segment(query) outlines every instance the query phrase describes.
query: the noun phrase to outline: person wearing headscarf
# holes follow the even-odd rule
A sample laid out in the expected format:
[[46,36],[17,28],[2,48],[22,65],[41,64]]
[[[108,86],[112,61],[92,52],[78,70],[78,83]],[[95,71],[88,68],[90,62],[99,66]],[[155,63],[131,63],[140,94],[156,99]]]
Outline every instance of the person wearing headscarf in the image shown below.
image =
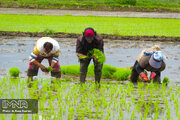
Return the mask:
[[[154,83],[155,82],[161,83],[161,78],[160,80],[161,72],[165,69],[166,65],[164,61],[164,57],[162,51],[160,51],[160,47],[157,45],[154,46],[148,49],[143,50],[138,57],[133,67],[131,74],[130,80],[133,82],[137,82],[138,77],[140,76],[143,80],[145,82],[150,82],[152,79]],[[151,72],[150,77],[149,79],[146,74],[145,75],[144,70],[150,71]]]

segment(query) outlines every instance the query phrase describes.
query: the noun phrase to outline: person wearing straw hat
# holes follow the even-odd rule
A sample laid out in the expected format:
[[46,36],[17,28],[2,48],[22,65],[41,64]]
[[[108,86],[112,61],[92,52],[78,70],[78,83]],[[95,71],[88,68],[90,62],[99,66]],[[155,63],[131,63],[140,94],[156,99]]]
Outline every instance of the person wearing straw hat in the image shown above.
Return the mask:
[[[88,52],[94,49],[95,48],[103,52],[104,54],[104,44],[103,39],[100,35],[95,32],[93,28],[89,27],[85,29],[82,35],[78,37],[76,45],[76,52],[80,62],[80,83],[85,83],[86,76],[88,67],[90,62],[92,58],[87,57]],[[93,61],[95,65],[94,71],[95,73],[95,83],[100,83],[101,76],[102,72],[102,68],[103,64],[98,63],[96,58],[93,58]],[[82,58],[84,59],[79,59]]]
[[[166,65],[164,61],[164,57],[162,53],[162,51],[160,51],[160,47],[157,45],[153,46],[153,47],[149,49],[143,50],[137,59],[133,67],[131,74],[130,80],[133,82],[137,82],[138,77],[140,76],[143,80],[145,82],[150,82],[152,79],[154,83],[155,82],[161,83],[160,74],[161,76],[161,71],[163,71],[165,69]],[[150,71],[151,73],[149,80],[147,76],[144,72],[144,70]]]
[[49,68],[51,68],[51,76],[54,77],[59,78],[61,77],[61,73],[60,69],[59,60],[58,60],[60,49],[59,45],[57,41],[49,37],[41,37],[37,42],[29,58],[30,62],[29,63],[28,73],[27,71],[28,80],[33,80],[33,76],[37,76],[38,72],[39,67],[44,72],[49,72],[47,68],[43,65],[41,63],[43,59],[48,59],[49,65],[50,65]]

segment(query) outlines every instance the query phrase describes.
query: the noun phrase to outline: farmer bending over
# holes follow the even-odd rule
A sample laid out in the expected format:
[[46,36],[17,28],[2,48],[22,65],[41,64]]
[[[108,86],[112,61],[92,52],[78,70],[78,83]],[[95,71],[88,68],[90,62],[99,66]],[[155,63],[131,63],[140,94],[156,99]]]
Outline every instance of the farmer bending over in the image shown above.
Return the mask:
[[37,42],[34,49],[29,58],[30,61],[28,70],[27,74],[28,76],[28,80],[33,80],[33,76],[37,76],[38,72],[38,68],[40,67],[43,72],[49,72],[47,68],[43,65],[41,63],[43,59],[48,59],[49,64],[50,66],[48,67],[52,70],[51,72],[51,76],[53,77],[60,78],[61,76],[60,67],[58,58],[60,50],[60,49],[59,45],[57,41],[49,37],[41,37]]
[[80,83],[85,83],[86,76],[88,67],[91,60],[92,59],[93,59],[94,65],[95,79],[95,83],[100,83],[101,76],[102,72],[102,68],[103,64],[99,63],[98,64],[97,58],[94,57],[96,56],[88,57],[87,56],[88,52],[94,49],[94,48],[98,49],[103,52],[104,52],[104,47],[103,49],[104,44],[103,39],[100,35],[95,32],[93,28],[86,28],[81,36],[78,37],[76,45],[76,51],[78,58],[82,58],[84,59],[79,59],[80,63]]
[[[160,76],[161,71],[163,71],[164,70],[166,66],[164,61],[163,58],[162,52],[160,51],[160,47],[157,45],[153,46],[152,48],[148,49],[142,51],[135,63],[132,70],[131,77],[132,78],[130,78],[132,82],[137,82],[138,76],[140,75],[146,83],[147,82],[148,82],[153,79],[153,82],[156,82],[161,83]],[[150,79],[148,79],[148,78],[144,72],[144,70],[150,71],[151,72]]]

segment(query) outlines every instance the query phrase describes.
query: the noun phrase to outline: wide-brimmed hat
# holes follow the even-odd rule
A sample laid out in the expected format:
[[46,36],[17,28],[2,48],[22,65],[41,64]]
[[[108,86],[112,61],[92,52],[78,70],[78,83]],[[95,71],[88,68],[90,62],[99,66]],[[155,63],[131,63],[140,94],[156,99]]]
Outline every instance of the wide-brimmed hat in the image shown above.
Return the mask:
[[157,69],[161,67],[163,58],[162,52],[160,51],[156,51],[156,52],[152,54],[150,58],[149,63],[153,68],[157,68]]
[[91,29],[87,29],[84,34],[86,40],[93,40],[95,35],[94,31]]

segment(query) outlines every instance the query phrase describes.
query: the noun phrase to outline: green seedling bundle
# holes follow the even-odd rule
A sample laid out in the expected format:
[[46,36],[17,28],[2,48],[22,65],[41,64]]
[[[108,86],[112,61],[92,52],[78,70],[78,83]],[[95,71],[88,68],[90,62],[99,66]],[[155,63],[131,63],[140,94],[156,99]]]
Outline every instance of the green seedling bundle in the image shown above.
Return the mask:
[[53,68],[49,66],[50,67],[45,68],[50,72],[54,69]]
[[77,58],[82,59],[88,58],[88,56],[80,56]]
[[96,49],[90,50],[87,54],[87,56],[79,56],[78,58],[81,60],[88,58],[92,58],[97,59],[97,62],[101,64],[103,64],[104,63],[106,59],[104,53],[98,49],[94,48]]
[[9,75],[12,77],[18,77],[20,72],[20,71],[17,67],[13,67],[9,69]]
[[[104,64],[103,66],[102,73],[102,77],[105,78],[109,78],[119,80],[127,80],[129,75],[130,75],[131,71],[131,69],[123,68],[118,68],[110,65]],[[79,75],[80,71],[80,66],[78,65],[68,65],[66,66],[61,66],[61,71],[63,74],[70,75]],[[88,70],[87,75],[90,76],[94,76],[94,65],[90,65],[89,67],[88,65]]]
[[104,63],[106,59],[104,53],[103,53],[98,49],[94,49],[90,51],[89,51],[87,55],[87,56],[91,57],[95,59],[97,59],[98,63],[103,64]]

